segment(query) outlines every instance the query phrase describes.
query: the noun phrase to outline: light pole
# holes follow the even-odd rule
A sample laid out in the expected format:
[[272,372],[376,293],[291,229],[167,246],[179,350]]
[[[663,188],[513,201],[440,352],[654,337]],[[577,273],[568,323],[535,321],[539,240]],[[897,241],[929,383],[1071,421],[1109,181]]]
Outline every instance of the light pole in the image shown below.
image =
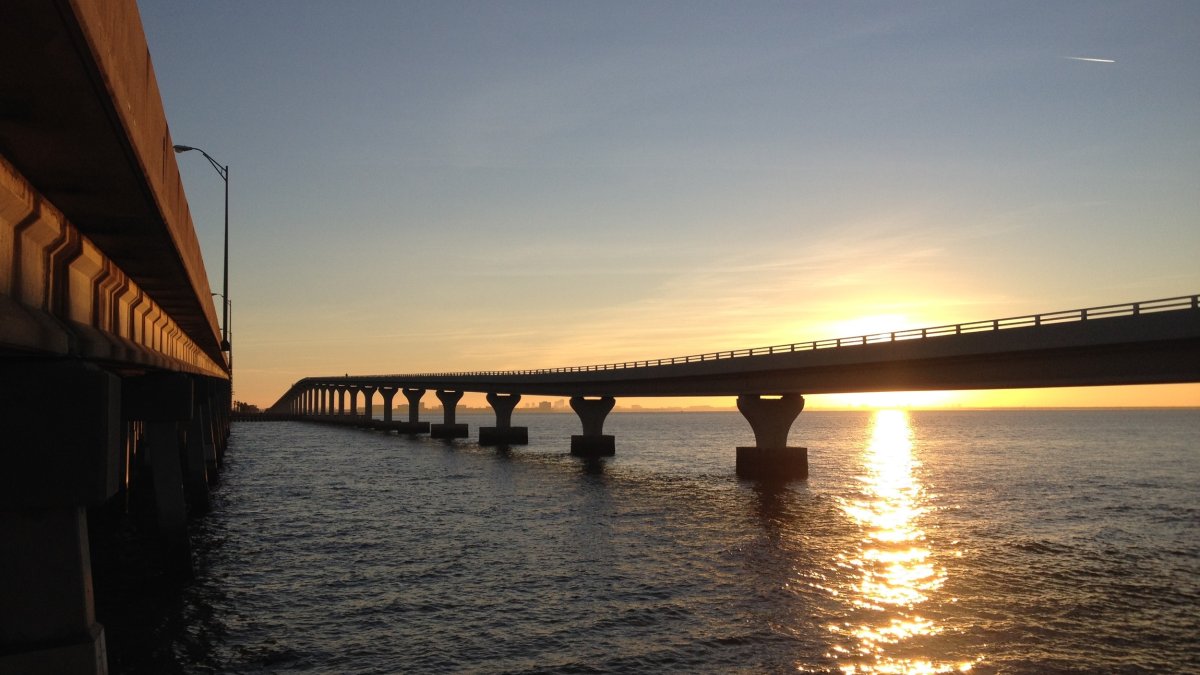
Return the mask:
[[222,351],[228,352],[232,363],[231,344],[229,330],[229,319],[230,305],[228,292],[229,266],[229,165],[222,165],[202,149],[184,145],[173,145],[175,153],[181,153],[193,150],[200,152],[209,162],[222,178],[225,184],[224,242],[223,277],[223,288],[220,294],[223,302],[222,338],[220,347]]

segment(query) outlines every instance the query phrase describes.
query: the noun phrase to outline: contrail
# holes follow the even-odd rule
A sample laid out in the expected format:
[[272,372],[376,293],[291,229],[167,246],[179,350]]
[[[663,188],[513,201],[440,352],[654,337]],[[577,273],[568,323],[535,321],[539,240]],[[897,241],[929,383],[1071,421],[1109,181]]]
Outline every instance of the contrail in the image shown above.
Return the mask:
[[1116,61],[1112,59],[1095,58],[1085,57],[1064,57],[1070,60],[1074,60],[1087,62],[1104,63],[1116,63]]

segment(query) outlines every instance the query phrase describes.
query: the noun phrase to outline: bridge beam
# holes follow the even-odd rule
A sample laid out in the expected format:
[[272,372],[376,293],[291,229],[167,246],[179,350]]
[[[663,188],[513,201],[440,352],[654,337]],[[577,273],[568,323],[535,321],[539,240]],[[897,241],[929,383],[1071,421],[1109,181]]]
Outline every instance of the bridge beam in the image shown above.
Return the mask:
[[[0,364],[0,429],[4,430],[3,467],[0,471],[0,673],[107,673],[104,628],[95,620],[86,508],[100,505],[117,491],[120,478],[120,380],[111,373],[76,363]],[[69,411],[71,419],[65,424],[61,411]]]
[[805,401],[799,393],[789,393],[777,398],[764,398],[759,395],[740,395],[737,400],[738,408],[750,425],[755,435],[755,447],[736,447],[736,472],[739,477],[761,480],[782,481],[807,478],[808,474],[807,447],[788,447],[787,440],[792,423],[803,409]]
[[486,398],[496,414],[496,425],[492,427],[480,427],[480,434],[479,441],[480,445],[511,445],[518,444],[523,445],[528,443],[528,427],[513,427],[511,423],[512,413],[521,399],[520,393],[502,394],[488,392]]
[[443,405],[443,423],[431,425],[431,437],[447,439],[468,437],[468,425],[456,423],[455,409],[458,402],[463,397],[463,391],[437,390],[436,395]]
[[615,436],[603,434],[603,425],[607,416],[615,406],[615,398],[608,396],[596,398],[587,398],[580,396],[572,396],[569,404],[579,417],[582,425],[583,434],[571,436],[571,455],[588,457],[615,456]]

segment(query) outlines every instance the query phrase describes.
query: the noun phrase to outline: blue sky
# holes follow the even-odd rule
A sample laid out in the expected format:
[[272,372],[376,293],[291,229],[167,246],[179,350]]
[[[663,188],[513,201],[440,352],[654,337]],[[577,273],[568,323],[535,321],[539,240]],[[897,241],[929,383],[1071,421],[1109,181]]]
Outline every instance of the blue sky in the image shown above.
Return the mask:
[[[306,375],[575,365],[832,337],[851,329],[919,326],[1195,293],[1200,279],[1200,3],[412,2],[266,2],[139,2],[174,141],[200,147],[231,167],[231,294],[240,398],[268,404],[292,381]],[[215,289],[220,287],[221,182],[201,157],[178,158]]]

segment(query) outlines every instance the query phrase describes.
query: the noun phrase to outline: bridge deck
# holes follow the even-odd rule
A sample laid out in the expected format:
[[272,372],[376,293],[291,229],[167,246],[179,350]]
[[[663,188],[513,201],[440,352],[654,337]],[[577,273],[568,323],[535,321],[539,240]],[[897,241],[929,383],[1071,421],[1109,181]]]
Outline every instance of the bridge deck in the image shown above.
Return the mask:
[[728,396],[752,393],[830,393],[909,390],[954,390],[1200,382],[1200,297],[1189,296],[1149,302],[795,344],[635,362],[543,370],[305,378],[291,388],[280,404],[299,391],[316,386],[380,386],[572,396]]

